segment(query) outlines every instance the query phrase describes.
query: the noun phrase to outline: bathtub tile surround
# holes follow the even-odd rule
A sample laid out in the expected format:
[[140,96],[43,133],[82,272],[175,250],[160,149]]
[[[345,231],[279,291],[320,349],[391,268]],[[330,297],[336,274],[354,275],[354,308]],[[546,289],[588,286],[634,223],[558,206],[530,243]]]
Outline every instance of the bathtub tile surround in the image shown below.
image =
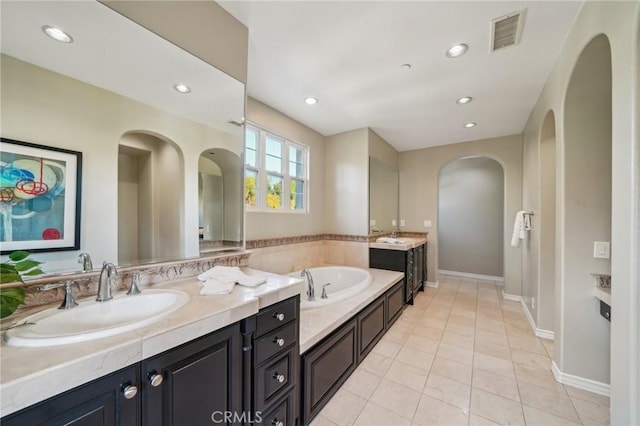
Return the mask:
[[[404,313],[311,424],[315,426],[328,425],[391,425],[402,424],[425,425],[491,425],[495,424],[530,425],[609,425],[609,398],[556,383],[550,368],[554,342],[534,337],[519,303],[502,299],[498,285],[491,282],[445,277],[438,289],[428,288],[418,295],[414,305],[406,307]],[[344,407],[339,398],[357,397],[365,401],[354,406]],[[399,402],[395,394],[408,395]],[[348,417],[343,416],[343,409],[348,411]],[[406,374],[410,370],[416,374]]]

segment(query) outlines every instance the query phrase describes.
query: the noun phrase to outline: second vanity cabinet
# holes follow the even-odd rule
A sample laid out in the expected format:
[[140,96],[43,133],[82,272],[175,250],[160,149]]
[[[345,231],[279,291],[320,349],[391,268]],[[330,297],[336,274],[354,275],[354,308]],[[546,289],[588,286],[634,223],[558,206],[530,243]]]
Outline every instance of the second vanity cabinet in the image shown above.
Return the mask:
[[404,250],[373,248],[369,248],[369,267],[374,268],[403,272],[405,276],[404,303],[412,304],[418,291],[424,289],[424,283],[427,279],[426,242],[416,247]]

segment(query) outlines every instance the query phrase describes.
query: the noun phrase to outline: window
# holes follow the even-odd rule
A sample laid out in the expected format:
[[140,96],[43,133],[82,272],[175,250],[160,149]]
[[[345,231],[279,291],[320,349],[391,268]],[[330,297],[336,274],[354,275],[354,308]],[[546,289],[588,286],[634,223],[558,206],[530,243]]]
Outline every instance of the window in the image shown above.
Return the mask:
[[245,132],[245,204],[251,210],[294,212],[307,212],[308,182],[308,147],[271,133],[252,125],[247,124]]

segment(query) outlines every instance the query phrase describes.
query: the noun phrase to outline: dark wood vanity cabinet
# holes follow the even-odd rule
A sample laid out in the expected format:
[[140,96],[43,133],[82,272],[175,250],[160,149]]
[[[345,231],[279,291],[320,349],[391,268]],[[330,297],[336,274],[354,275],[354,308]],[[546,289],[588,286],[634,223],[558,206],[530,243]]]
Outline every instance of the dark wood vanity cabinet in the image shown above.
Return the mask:
[[135,364],[41,402],[17,412],[2,418],[0,422],[3,426],[48,425],[100,426],[111,426],[116,425],[129,426],[138,425],[140,421],[140,412],[139,365]]
[[386,327],[387,329],[401,316],[404,306],[403,296],[404,286],[404,280],[401,280],[385,293],[385,315]]
[[427,280],[426,243],[417,247],[406,250],[402,250],[371,248],[369,250],[369,267],[373,268],[389,270],[401,272],[405,273],[404,303],[412,304],[417,292],[424,289],[424,284]]
[[242,321],[242,333],[244,338],[245,370],[245,387],[253,391],[245,393],[245,411],[251,415],[252,421],[247,423],[275,426],[292,426],[297,424],[298,412],[298,396],[297,387],[299,372],[299,295],[263,309],[256,315]]
[[226,413],[242,414],[242,344],[240,332],[240,324],[237,323],[145,360],[141,364],[142,410],[142,425],[150,426],[173,425],[202,425],[215,423],[230,424],[240,424],[240,419],[231,417],[231,422],[223,421]]

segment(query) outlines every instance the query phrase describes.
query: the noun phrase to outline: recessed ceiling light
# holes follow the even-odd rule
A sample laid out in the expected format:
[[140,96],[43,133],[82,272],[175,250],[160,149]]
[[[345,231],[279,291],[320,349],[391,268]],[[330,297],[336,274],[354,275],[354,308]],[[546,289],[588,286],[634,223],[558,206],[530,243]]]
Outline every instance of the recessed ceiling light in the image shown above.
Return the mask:
[[465,123],[464,126],[466,128],[471,128],[476,126],[478,124],[474,122],[467,122],[469,123]]
[[458,104],[465,104],[469,103],[474,99],[471,97],[461,97],[455,102]]
[[317,103],[318,101],[318,99],[314,97],[308,97],[306,98],[305,98],[304,102],[309,105],[313,105]]
[[187,86],[183,84],[176,84],[173,86],[176,91],[177,91],[184,94],[192,92],[191,91],[191,89]]
[[405,70],[408,70],[412,68],[411,64],[406,63],[401,65],[401,68]]
[[61,30],[57,28],[53,27],[47,25],[42,27],[43,32],[48,36],[53,39],[65,43],[72,43],[73,39],[70,35]]
[[447,50],[446,55],[447,57],[452,58],[458,57],[462,55],[467,52],[468,48],[468,45],[464,44],[457,44],[452,46]]

